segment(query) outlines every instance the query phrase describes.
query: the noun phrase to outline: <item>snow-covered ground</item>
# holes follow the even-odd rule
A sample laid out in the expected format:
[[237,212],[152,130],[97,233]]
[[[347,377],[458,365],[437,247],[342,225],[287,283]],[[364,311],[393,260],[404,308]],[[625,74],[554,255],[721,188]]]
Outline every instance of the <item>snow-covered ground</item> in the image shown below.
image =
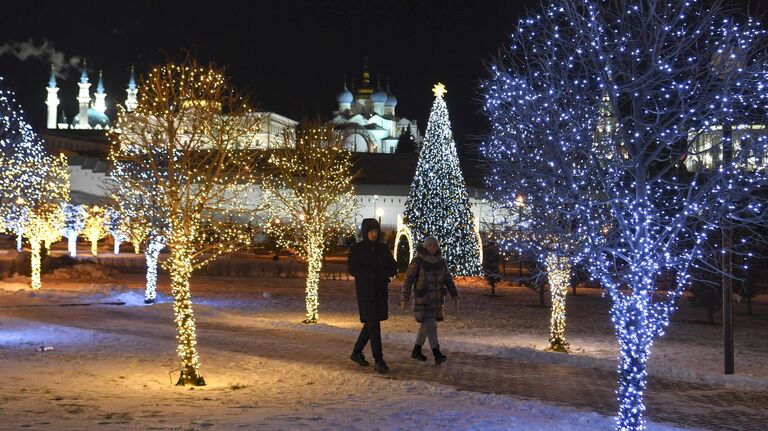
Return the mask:
[[[499,298],[488,297],[484,286],[467,281],[461,284],[463,300],[459,310],[448,307],[446,321],[440,325],[441,346],[450,360],[440,367],[408,359],[416,328],[411,313],[398,313],[395,308],[400,282],[392,283],[391,318],[383,324],[385,353],[393,373],[382,377],[349,361],[348,356],[359,327],[352,281],[321,281],[321,324],[310,326],[299,323],[303,317],[302,279],[193,277],[193,300],[197,317],[202,371],[209,385],[197,388],[174,387],[178,367],[167,278],[161,277],[159,304],[144,306],[141,275],[117,273],[89,265],[80,265],[43,277],[43,290],[30,293],[24,276],[0,281],[0,429],[256,429],[401,430],[423,429],[490,430],[608,430],[613,424],[616,348],[607,314],[608,303],[597,290],[580,289],[577,296],[568,295],[568,337],[574,353],[568,355],[543,352],[547,340],[548,310],[537,307],[538,296],[524,288],[502,286]],[[654,345],[649,386],[649,429],[761,429],[768,419],[768,344],[763,342],[768,331],[768,304],[760,297],[750,317],[737,305],[737,376],[721,376],[720,327],[699,323],[705,315],[683,302],[667,335]]]

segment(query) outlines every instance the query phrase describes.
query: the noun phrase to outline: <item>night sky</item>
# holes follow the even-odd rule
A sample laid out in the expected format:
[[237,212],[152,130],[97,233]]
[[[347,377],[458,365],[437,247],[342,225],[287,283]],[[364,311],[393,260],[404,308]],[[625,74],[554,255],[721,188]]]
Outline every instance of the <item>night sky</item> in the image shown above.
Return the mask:
[[[86,57],[94,91],[98,70],[103,68],[110,117],[114,116],[114,103],[123,103],[131,63],[140,72],[168,57],[181,58],[181,50],[190,49],[199,60],[225,66],[237,87],[248,91],[262,110],[272,111],[296,119],[318,116],[328,118],[336,107],[335,96],[342,88],[344,73],[359,83],[364,55],[369,57],[374,82],[377,74],[391,78],[391,90],[398,97],[397,115],[417,120],[423,132],[433,97],[430,87],[439,80],[449,89],[446,97],[459,147],[465,154],[485,129],[477,92],[477,81],[486,75],[484,63],[501,47],[527,8],[535,7],[539,0],[391,1],[272,0],[268,1],[155,1],[139,2],[80,1],[54,2],[16,1],[4,4],[0,40],[4,45],[31,40],[37,48],[45,41],[69,63]],[[45,86],[48,80],[50,59],[45,55],[23,61],[7,53],[0,57],[0,72],[17,95],[34,127],[43,127],[45,119]],[[78,66],[61,71],[69,76],[59,82],[59,98],[70,119],[76,111]],[[765,3],[752,1],[750,8],[759,14],[767,9]]]

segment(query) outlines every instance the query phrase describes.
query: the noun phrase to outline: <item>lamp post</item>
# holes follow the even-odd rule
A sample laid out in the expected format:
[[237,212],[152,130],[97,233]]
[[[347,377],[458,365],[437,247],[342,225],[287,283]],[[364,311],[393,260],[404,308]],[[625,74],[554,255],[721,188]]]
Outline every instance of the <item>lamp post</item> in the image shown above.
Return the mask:
[[380,208],[376,210],[376,215],[378,219],[379,224],[381,227],[381,219],[383,214],[383,210],[384,209]]
[[378,198],[378,195],[374,195],[374,203],[373,212],[375,218],[376,216],[376,210]]

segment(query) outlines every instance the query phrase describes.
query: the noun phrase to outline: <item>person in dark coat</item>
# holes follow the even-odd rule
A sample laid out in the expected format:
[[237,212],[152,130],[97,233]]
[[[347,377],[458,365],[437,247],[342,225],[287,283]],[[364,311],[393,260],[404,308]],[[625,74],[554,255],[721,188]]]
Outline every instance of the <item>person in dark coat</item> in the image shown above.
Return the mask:
[[420,361],[426,361],[427,357],[422,352],[422,345],[428,337],[433,352],[435,363],[438,365],[446,361],[447,357],[440,351],[437,332],[437,322],[444,320],[444,301],[446,293],[450,293],[457,308],[459,303],[459,295],[451,274],[446,262],[442,258],[437,239],[428,236],[417,249],[417,255],[409,265],[401,293],[401,310],[405,311],[410,301],[411,294],[413,290],[415,319],[420,325],[416,341],[411,357]]
[[362,366],[369,365],[362,352],[366,344],[370,341],[375,364],[374,368],[377,372],[384,373],[390,371],[383,358],[381,338],[381,329],[380,322],[388,319],[388,287],[389,281],[397,272],[397,265],[390,251],[385,244],[379,241],[380,235],[380,229],[378,221],[372,218],[363,219],[361,227],[362,241],[358,242],[351,247],[348,258],[348,271],[354,278],[360,318],[363,326],[350,358]]

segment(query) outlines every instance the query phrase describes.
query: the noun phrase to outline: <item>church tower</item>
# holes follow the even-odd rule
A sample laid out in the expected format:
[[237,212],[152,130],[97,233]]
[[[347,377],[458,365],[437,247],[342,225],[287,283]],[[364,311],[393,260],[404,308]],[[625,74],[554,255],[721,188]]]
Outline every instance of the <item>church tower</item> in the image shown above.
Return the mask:
[[364,66],[361,78],[361,86],[357,89],[356,100],[360,107],[361,113],[370,114],[371,108],[371,95],[373,94],[374,90],[370,83],[370,77],[368,57],[364,57]]
[[47,98],[46,103],[47,107],[47,129],[56,129],[57,125],[57,108],[59,104],[59,99],[57,95],[59,89],[57,85],[55,73],[55,68],[54,64],[51,64],[51,74],[47,89]]
[[105,93],[103,83],[103,75],[102,71],[99,71],[99,78],[95,95],[95,100],[93,108],[97,111],[103,114],[107,111],[105,99],[107,94]]
[[128,112],[132,112],[137,108],[138,104],[137,96],[138,92],[134,71],[134,67],[132,66],[129,80],[127,90],[127,96],[125,104],[126,109]]
[[86,62],[84,60],[80,80],[79,84],[78,82],[79,90],[78,96],[77,98],[79,106],[79,120],[77,128],[82,129],[90,129],[88,118],[88,110],[91,99],[89,91],[90,85],[87,70]]

